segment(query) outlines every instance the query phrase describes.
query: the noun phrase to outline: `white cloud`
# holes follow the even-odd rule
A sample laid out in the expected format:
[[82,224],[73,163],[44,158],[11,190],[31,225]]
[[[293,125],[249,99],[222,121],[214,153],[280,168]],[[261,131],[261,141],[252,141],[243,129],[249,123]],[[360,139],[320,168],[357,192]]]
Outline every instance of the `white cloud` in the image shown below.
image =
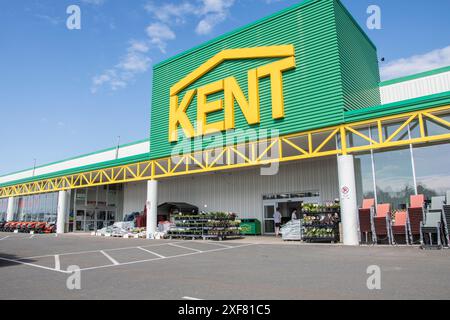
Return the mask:
[[442,193],[446,192],[448,190],[450,178],[450,175],[444,175],[446,174],[442,175],[433,175],[422,177],[419,179],[418,183],[425,186],[426,187]]
[[450,46],[440,49],[434,50],[430,52],[420,55],[415,55],[408,58],[404,58],[393,61],[387,64],[381,68],[381,76],[382,80],[391,79],[427,71],[438,68],[448,66],[450,65]]
[[164,53],[167,46],[167,41],[174,40],[176,36],[172,29],[167,25],[159,22],[157,23],[153,23],[148,26],[146,30],[147,34],[150,39],[150,43],[158,47],[160,51]]
[[91,92],[96,93],[102,86],[109,86],[111,90],[115,91],[126,87],[130,81],[133,81],[136,75],[144,73],[150,68],[151,60],[146,54],[149,50],[148,46],[145,42],[141,41],[132,40],[127,50],[127,53],[120,59],[119,63],[112,68],[105,71],[102,74],[94,76],[92,80]]
[[145,53],[149,51],[149,47],[148,46],[144,41],[140,41],[132,40],[130,43],[129,51],[133,51]]
[[146,71],[149,67],[151,60],[150,58],[138,52],[132,51],[127,54],[121,61],[117,66],[119,68],[124,70],[125,71],[135,73],[142,73]]
[[[175,40],[177,36],[174,30],[178,27],[187,23],[190,18],[194,18],[196,27],[195,32],[200,35],[210,34],[218,24],[222,23],[229,17],[231,7],[235,4],[235,0],[194,0],[192,1],[184,0],[179,3],[170,3],[166,2],[162,4],[155,1],[150,2],[145,6],[145,10],[149,12],[155,20],[147,26],[146,31],[147,39],[139,41],[131,41],[126,53],[114,67],[106,70],[102,73],[93,77],[91,91],[95,94],[102,86],[109,86],[111,90],[117,90],[126,87],[131,80],[132,82],[137,75],[145,72],[150,68],[151,60],[147,55],[152,48],[156,48],[163,53],[165,53],[169,41]],[[83,2],[98,5],[102,4],[107,0],[83,0]]]
[[179,4],[167,3],[161,5],[157,5],[151,2],[145,6],[146,10],[154,16],[156,20],[167,25],[178,25],[186,23],[189,17],[194,17],[197,21],[195,30],[197,34],[202,35],[210,34],[218,24],[222,23],[228,18],[230,13],[229,10],[234,4],[236,0],[198,0],[193,3],[185,1]]
[[188,2],[184,2],[180,4],[166,3],[158,6],[151,2],[146,5],[145,9],[150,13],[158,20],[164,23],[173,23],[180,24],[185,23],[188,16],[196,13],[198,9],[196,6]]
[[126,87],[127,83],[123,80],[121,78],[117,73],[118,72],[114,69],[111,69],[107,70],[103,73],[94,77],[92,81],[92,86],[91,91],[92,93],[96,93],[100,87],[104,86],[105,85],[109,85],[112,91],[113,90],[114,91],[118,89]]

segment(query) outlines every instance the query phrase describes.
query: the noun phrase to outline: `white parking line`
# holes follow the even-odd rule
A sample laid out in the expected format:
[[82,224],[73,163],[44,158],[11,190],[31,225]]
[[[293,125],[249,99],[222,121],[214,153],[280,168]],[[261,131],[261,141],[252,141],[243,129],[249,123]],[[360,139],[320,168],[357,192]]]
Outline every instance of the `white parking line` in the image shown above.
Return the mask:
[[182,297],[182,299],[187,300],[191,300],[195,301],[200,300],[204,300],[202,299],[196,298],[187,296],[183,296],[185,297]]
[[11,236],[6,236],[2,238],[1,237],[0,241],[4,240],[10,237]]
[[236,248],[240,248],[254,245],[256,244],[246,244],[244,245],[234,246],[231,248],[226,248],[214,249],[201,252],[191,252],[189,253],[172,256],[161,258],[157,258],[141,260],[128,262],[120,263],[117,265],[106,265],[93,267],[83,268],[85,269],[80,269],[80,271],[84,271],[100,269],[111,267],[130,265],[153,261],[164,260],[176,258],[189,256],[193,255],[204,254],[212,252],[216,252],[230,250]]
[[233,248],[233,246],[231,246],[219,243],[209,241],[206,243],[213,245],[215,245],[228,248]]
[[[126,247],[118,248],[94,250],[82,251],[71,252],[65,253],[54,253],[45,255],[26,257],[20,259],[33,259],[40,258],[51,257],[57,254],[61,256],[71,255],[75,255],[91,253],[96,253],[102,251],[108,252],[115,251],[119,251],[129,249],[134,249],[138,248],[135,246],[131,246],[133,247]],[[158,247],[163,246],[168,244],[170,243],[162,243],[158,244],[149,245],[139,246],[143,248],[154,247]]]
[[121,264],[109,255],[103,251],[100,251],[100,253],[101,253],[107,258],[115,265],[118,265]]
[[[111,267],[131,265],[154,261],[170,259],[183,257],[205,253],[216,252],[256,245],[255,243],[232,246],[226,246],[216,249],[207,250],[203,251],[178,245],[176,246],[178,247],[194,251],[192,252],[167,257],[144,248],[147,247],[156,246],[173,245],[173,243],[164,243],[162,244],[138,247],[118,248],[106,250],[98,250],[61,254],[57,254],[35,257],[33,258],[49,257],[54,257],[55,261],[55,268],[48,267],[27,262],[24,261],[31,258],[23,258],[16,260],[0,257],[0,260],[11,262],[47,270],[68,274],[69,272],[61,269],[60,260],[61,256],[95,252],[103,254],[106,258],[112,262],[112,264],[90,267],[79,270],[84,271],[100,269]],[[110,251],[123,250],[125,249],[139,249],[157,256],[156,258],[134,261],[120,263],[104,251]]]
[[197,249],[192,248],[179,245],[171,243],[172,244],[168,244],[171,246],[180,248],[189,250],[201,253],[201,252],[205,252]]
[[1,260],[9,262],[16,263],[29,266],[34,267],[51,271],[55,271],[63,273],[69,273],[66,271],[60,270],[56,270],[56,269],[43,266],[30,263],[24,262],[19,260],[15,260],[6,258],[0,257],[0,261]]
[[61,270],[60,261],[59,255],[55,255],[55,270],[59,270],[57,271]]
[[139,249],[146,252],[150,253],[159,257],[160,258],[166,258],[166,257],[152,251],[145,249],[141,247],[136,247]]

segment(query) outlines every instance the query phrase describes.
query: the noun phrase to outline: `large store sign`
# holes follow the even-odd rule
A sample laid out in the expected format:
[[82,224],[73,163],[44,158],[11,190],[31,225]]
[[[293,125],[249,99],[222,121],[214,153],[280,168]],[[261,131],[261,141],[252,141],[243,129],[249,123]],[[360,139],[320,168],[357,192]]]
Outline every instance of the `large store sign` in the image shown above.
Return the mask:
[[[224,131],[235,128],[235,104],[237,104],[249,125],[260,124],[260,103],[259,80],[270,77],[270,83],[272,102],[272,119],[280,119],[285,118],[283,88],[283,73],[296,67],[294,45],[285,45],[281,46],[274,46],[223,50],[170,88],[169,142],[178,142],[178,132],[180,128],[187,138],[191,138]],[[246,97],[234,76],[230,76],[206,85],[183,92],[187,88],[191,86],[199,79],[227,60],[260,59],[265,58],[281,58],[273,62],[247,71],[248,90],[248,97]],[[188,117],[187,111],[193,103],[195,97],[197,97],[195,126]],[[224,116],[221,121],[208,122],[208,115],[223,110]],[[210,96],[219,93],[223,93],[223,99],[213,100]],[[184,95],[180,98],[182,91]]]

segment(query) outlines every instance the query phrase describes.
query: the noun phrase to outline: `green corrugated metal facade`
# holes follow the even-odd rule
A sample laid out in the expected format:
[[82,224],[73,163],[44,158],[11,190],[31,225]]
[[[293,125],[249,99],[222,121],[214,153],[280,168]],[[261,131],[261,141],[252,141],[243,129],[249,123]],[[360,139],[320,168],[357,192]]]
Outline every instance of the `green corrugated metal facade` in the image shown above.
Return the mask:
[[344,94],[344,101],[346,110],[354,110],[380,104],[380,93],[378,84],[380,80],[378,61],[375,47],[352,18],[349,19],[350,15],[344,6],[338,1],[335,6],[335,11],[336,21],[342,77],[342,82]]
[[[278,129],[280,135],[288,134],[343,123],[345,109],[355,109],[379,103],[378,85],[379,79],[375,48],[350,17],[338,0],[309,0],[289,9],[231,33],[155,66],[154,71],[151,125],[150,135],[151,139],[150,154],[151,158],[159,158],[169,156],[176,143],[168,143],[169,91],[172,86],[216,54],[225,49],[280,45],[295,45],[297,68],[283,73],[285,109],[285,118],[280,120],[272,120],[271,109],[270,79],[260,79],[261,125],[249,127],[238,107],[235,111],[236,128],[245,129],[251,128]],[[249,60],[226,61],[184,90],[179,95],[181,101],[185,92],[230,76],[235,76],[247,96],[247,71],[277,59],[253,59]],[[191,122],[195,124],[197,101],[194,99],[187,112]],[[208,115],[208,123],[223,119],[223,111]],[[212,99],[221,99],[223,92],[210,97]]]

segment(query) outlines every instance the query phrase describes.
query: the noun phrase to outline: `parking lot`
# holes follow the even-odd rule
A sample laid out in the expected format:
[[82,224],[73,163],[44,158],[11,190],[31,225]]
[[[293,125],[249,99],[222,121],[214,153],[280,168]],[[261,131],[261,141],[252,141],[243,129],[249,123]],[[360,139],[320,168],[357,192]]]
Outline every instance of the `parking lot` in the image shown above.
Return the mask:
[[[296,243],[285,243],[271,238],[247,238],[242,240],[216,242],[208,241],[155,240],[90,237],[86,235],[37,235],[0,233],[0,299],[211,299],[239,300],[244,299],[448,299],[450,295],[450,250],[424,251],[416,247],[345,247],[338,245],[308,245]],[[367,283],[369,266],[378,266],[381,271],[381,290],[368,290]],[[80,270],[80,289],[69,290],[67,283],[74,274],[67,270],[72,265]]]

